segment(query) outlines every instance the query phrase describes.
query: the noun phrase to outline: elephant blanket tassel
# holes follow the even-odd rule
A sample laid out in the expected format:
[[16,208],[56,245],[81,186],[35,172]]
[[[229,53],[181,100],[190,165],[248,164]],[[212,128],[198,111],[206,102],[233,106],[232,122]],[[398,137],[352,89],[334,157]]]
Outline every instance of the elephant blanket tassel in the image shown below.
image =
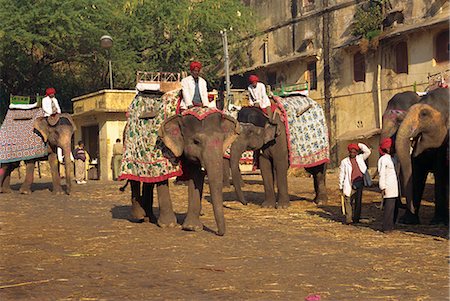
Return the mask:
[[158,136],[158,130],[163,122],[168,118],[175,115],[179,100],[179,90],[173,90],[161,96],[158,94],[152,94],[138,93],[130,105],[127,114],[127,122],[124,133],[124,150],[119,180],[123,180],[127,179],[150,183],[160,182],[176,176],[182,175],[182,171],[179,162],[167,148]]
[[277,103],[279,108],[282,112],[282,118],[285,124],[288,143],[290,167],[298,168],[303,167],[313,167],[321,164],[330,162],[329,155],[329,151],[328,130],[323,110],[317,102],[306,96],[296,94],[281,98],[273,97]]
[[3,123],[0,128],[0,163],[7,163],[33,159],[44,157],[48,155],[46,144],[43,141],[42,137],[34,131],[33,125],[36,119],[43,116],[45,114],[41,108],[36,108],[27,110],[17,109],[9,109]]

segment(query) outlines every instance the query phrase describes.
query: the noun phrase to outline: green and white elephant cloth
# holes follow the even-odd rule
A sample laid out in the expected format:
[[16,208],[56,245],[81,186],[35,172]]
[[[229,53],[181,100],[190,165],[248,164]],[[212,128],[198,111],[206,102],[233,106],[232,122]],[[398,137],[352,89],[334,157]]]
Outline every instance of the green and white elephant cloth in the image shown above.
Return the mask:
[[33,125],[36,119],[45,115],[41,108],[34,108],[32,109],[9,109],[3,123],[0,128],[0,163],[7,163],[40,158],[48,155],[47,146],[40,135],[34,131],[34,127]]
[[313,167],[321,164],[330,162],[329,153],[329,143],[328,130],[324,113],[322,108],[317,102],[306,96],[299,94],[293,94],[282,98],[274,97],[275,100],[283,113],[284,122],[286,127],[286,133],[288,142],[290,167],[298,168],[303,167]]
[[[130,105],[127,114],[127,122],[124,133],[124,150],[119,179],[127,179],[150,183],[160,182],[182,174],[181,168],[179,162],[158,136],[158,130],[163,122],[170,117],[176,114],[177,108],[179,101],[179,94],[180,90],[173,90],[162,95],[158,94],[150,94],[139,92]],[[156,114],[149,118],[140,118],[144,112],[153,112]]]

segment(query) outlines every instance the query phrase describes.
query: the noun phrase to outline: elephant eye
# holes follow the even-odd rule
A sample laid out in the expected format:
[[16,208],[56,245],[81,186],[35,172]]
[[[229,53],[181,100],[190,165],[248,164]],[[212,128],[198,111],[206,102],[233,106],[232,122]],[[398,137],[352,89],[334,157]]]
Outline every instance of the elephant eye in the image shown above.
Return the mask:
[[194,144],[199,145],[201,143],[199,139],[194,138],[193,141]]
[[422,118],[429,116],[430,114],[429,110],[423,109],[425,110],[421,110],[420,115],[421,119]]

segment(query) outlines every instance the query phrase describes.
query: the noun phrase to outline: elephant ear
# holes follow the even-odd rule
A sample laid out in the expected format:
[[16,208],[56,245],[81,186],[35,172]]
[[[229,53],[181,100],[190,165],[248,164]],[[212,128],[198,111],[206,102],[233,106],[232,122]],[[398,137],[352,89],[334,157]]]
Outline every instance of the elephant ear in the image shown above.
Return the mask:
[[224,134],[223,151],[224,152],[228,149],[240,133],[240,126],[239,122],[235,119],[229,116],[223,114],[222,119],[222,125],[221,123],[222,130]]
[[44,117],[39,117],[38,119],[37,117],[33,124],[33,128],[39,132],[43,138],[43,141],[46,142],[48,141],[49,132],[48,128],[48,124],[46,118]]
[[174,115],[163,122],[163,123],[158,131],[159,136],[167,147],[169,148],[176,157],[180,157],[182,155],[184,147],[184,143],[180,125],[181,119],[181,115]]
[[266,123],[265,127],[264,128],[264,144],[266,144],[275,139],[280,133],[279,133],[277,125],[275,124]]

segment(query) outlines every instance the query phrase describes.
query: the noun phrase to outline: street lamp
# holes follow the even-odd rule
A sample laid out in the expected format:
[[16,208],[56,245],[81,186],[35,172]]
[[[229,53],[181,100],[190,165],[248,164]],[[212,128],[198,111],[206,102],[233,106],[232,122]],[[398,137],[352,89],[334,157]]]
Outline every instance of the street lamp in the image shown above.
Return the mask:
[[113,38],[107,35],[103,35],[100,39],[100,46],[105,49],[106,49],[108,58],[109,72],[110,89],[113,89],[113,82],[112,69],[111,58],[109,50],[113,45]]

